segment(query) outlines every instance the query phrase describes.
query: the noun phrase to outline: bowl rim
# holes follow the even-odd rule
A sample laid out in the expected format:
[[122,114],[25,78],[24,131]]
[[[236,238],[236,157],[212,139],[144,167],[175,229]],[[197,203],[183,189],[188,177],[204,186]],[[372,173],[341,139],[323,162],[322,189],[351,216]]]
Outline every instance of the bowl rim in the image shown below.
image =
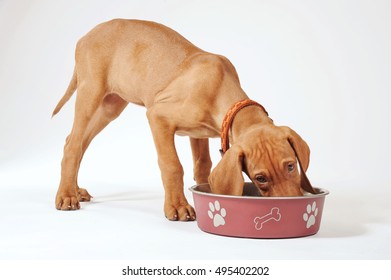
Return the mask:
[[[196,190],[197,187],[205,185],[209,185],[208,183],[204,183],[202,184],[198,184],[194,185],[188,189],[194,194],[198,194],[203,196],[207,196],[219,198],[241,199],[243,200],[247,199],[254,200],[291,200],[310,199],[324,197],[330,193],[329,191],[323,188],[314,187],[314,189],[318,191],[320,193],[315,194],[311,194],[302,196],[289,196],[283,197],[279,196],[273,197],[248,196],[241,196],[225,195],[209,193]],[[245,184],[254,184],[250,182],[249,182],[245,182]]]

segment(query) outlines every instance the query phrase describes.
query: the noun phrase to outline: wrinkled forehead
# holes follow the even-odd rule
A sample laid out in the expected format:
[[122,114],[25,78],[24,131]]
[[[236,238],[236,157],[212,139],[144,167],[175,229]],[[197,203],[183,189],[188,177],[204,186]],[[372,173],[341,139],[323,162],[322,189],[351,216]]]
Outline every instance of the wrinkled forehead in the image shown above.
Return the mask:
[[273,137],[266,139],[259,139],[253,142],[248,148],[245,152],[246,163],[249,168],[261,165],[271,165],[278,164],[285,160],[295,160],[295,155],[294,151],[289,143],[288,139]]

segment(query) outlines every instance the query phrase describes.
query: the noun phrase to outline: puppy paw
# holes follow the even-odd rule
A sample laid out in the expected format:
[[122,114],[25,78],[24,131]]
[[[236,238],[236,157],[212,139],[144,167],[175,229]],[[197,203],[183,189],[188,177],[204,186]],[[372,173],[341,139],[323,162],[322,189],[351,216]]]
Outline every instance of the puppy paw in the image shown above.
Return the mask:
[[66,211],[72,210],[76,210],[80,209],[80,205],[78,196],[75,192],[75,194],[63,193],[57,193],[56,199],[55,203],[56,209]]
[[86,202],[91,201],[91,198],[93,198],[88,192],[87,190],[83,188],[79,188],[78,191],[78,197],[80,202]]
[[187,204],[175,206],[171,205],[165,205],[165,215],[168,220],[173,221],[193,221],[196,219],[196,215],[194,209],[191,205]]

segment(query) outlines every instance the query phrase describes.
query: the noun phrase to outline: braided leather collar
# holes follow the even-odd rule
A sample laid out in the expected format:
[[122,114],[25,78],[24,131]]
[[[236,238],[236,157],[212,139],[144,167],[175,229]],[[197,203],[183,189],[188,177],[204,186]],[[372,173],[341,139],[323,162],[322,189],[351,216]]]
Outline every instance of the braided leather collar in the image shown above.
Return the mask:
[[222,156],[230,147],[229,140],[229,131],[232,125],[234,119],[237,113],[242,109],[248,106],[256,106],[260,107],[268,116],[268,114],[264,107],[258,103],[252,100],[248,99],[244,99],[244,100],[238,102],[234,104],[226,114],[223,120],[221,132],[221,149],[220,151]]

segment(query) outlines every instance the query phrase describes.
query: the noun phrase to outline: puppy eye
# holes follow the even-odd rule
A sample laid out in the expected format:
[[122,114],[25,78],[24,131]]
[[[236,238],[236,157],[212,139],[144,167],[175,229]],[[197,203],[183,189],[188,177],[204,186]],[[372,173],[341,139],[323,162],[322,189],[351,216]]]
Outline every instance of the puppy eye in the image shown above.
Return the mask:
[[266,177],[262,175],[258,175],[257,177],[256,175],[256,180],[261,183],[263,183],[261,184],[267,183],[267,178]]
[[288,163],[287,167],[288,171],[288,172],[292,172],[295,168],[295,164],[293,163]]

